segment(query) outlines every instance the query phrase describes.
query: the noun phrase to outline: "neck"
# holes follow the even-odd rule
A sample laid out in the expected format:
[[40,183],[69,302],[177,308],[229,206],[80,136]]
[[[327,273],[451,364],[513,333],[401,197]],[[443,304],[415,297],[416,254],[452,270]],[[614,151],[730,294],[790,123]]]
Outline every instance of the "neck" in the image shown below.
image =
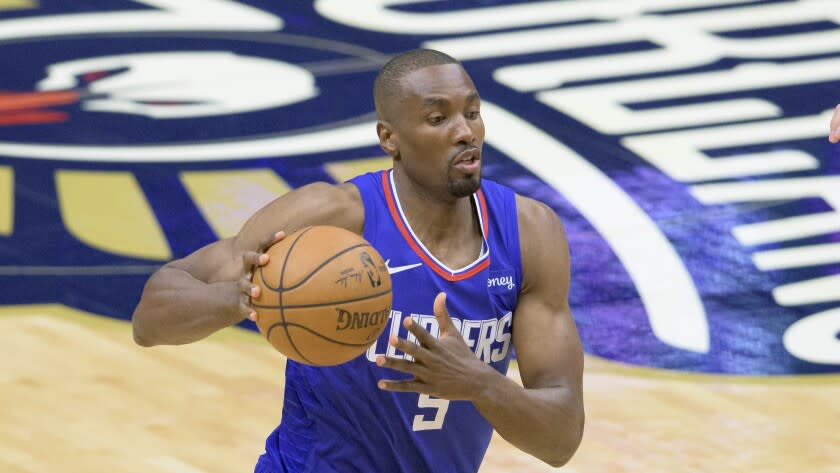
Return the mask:
[[[447,242],[456,241],[463,243],[472,242],[481,242],[481,232],[474,208],[472,196],[458,198],[447,196],[443,198],[436,196],[429,190],[421,187],[403,172],[399,172],[395,168],[394,173],[395,191],[398,197],[404,215],[415,234],[431,252],[435,248],[448,247]],[[468,244],[464,246],[473,246]]]

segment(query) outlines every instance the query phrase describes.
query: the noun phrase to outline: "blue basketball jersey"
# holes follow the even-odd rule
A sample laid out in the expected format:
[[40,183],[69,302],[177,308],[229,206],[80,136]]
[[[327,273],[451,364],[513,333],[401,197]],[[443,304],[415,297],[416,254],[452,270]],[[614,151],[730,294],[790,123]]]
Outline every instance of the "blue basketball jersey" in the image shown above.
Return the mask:
[[435,258],[415,236],[401,209],[390,170],[357,176],[351,182],[359,188],[364,204],[364,237],[385,259],[391,273],[393,301],[390,319],[384,332],[365,354],[347,363],[332,367],[314,367],[287,361],[285,394],[281,424],[269,437],[256,469],[258,473],[318,473],[477,472],[492,435],[492,427],[469,401],[449,401],[415,393],[394,393],[380,390],[376,383],[382,379],[405,379],[409,375],[376,366],[375,357],[380,354],[397,357],[406,356],[386,343],[392,334],[415,341],[400,322],[409,315],[436,337],[440,333],[433,311],[433,302],[439,291],[447,292],[447,308],[464,339],[480,359],[503,374],[507,372],[512,346],[512,319],[521,283],[521,265],[517,216],[513,190],[483,179],[481,188],[472,198],[484,237],[481,253],[469,266],[451,270]]

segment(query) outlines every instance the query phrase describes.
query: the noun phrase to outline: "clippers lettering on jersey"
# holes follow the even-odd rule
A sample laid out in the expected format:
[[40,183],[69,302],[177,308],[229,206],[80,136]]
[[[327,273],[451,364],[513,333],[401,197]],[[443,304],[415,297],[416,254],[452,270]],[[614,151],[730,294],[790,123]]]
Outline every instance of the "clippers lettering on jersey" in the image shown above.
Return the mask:
[[[512,319],[512,311],[498,318],[480,319],[463,319],[455,317],[451,317],[454,324],[461,334],[467,344],[481,361],[488,363],[500,362],[506,359],[510,350]],[[368,349],[366,356],[370,362],[375,362],[377,355],[385,355],[389,357],[405,359],[411,361],[412,357],[403,353],[397,353],[394,347],[386,342],[391,335],[398,335],[416,344],[416,338],[401,326],[403,317],[401,311],[391,311],[390,330]],[[411,314],[412,319],[434,337],[439,339],[440,329],[435,315],[417,314]]]

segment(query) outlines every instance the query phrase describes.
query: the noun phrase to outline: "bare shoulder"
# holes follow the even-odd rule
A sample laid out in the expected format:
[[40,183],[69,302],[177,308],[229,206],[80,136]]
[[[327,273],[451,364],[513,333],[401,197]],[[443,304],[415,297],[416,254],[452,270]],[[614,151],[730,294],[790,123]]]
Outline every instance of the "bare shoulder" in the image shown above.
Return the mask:
[[240,248],[255,248],[258,244],[278,231],[284,231],[288,234],[303,227],[315,225],[329,225],[344,228],[359,234],[363,232],[364,216],[363,203],[358,189],[355,185],[347,183],[335,185],[323,182],[317,182],[301,187],[279,197],[259,210],[246,222],[236,239]]
[[305,188],[308,197],[312,203],[317,203],[322,210],[312,217],[316,219],[324,219],[323,223],[346,228],[357,233],[361,233],[363,224],[363,203],[358,186],[348,183],[344,183],[335,185],[323,182],[316,182],[301,188],[302,192]]
[[554,210],[544,203],[531,198],[516,194],[516,198],[517,214],[520,231],[525,230],[526,232],[557,229],[563,227]]
[[264,246],[272,241],[272,237],[281,230],[289,234],[300,228],[315,225],[330,225],[345,228],[358,234],[362,234],[364,221],[364,211],[362,201],[357,187],[351,184],[334,185],[329,183],[317,182],[299,188],[280,196],[260,209],[249,218],[236,236],[220,240],[209,244],[182,258],[169,262],[168,266],[187,271],[195,278],[205,282],[231,281],[239,278],[242,267],[242,256],[247,252],[260,251]]
[[552,208],[542,202],[516,194],[516,200],[523,274],[523,291],[527,291],[539,281],[547,277],[551,279],[556,275],[567,273],[569,264],[568,259],[568,246],[564,229],[560,220]]

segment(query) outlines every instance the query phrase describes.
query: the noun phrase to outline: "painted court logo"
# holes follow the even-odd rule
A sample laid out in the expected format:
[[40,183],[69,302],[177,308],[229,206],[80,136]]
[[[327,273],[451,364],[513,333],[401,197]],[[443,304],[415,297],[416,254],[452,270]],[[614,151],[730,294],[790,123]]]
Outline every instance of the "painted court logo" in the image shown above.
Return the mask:
[[[745,374],[790,374],[840,371],[840,209],[840,150],[825,143],[828,114],[837,99],[824,93],[840,86],[840,30],[835,12],[814,1],[767,2],[626,0],[619,8],[592,1],[538,2],[446,2],[371,0],[348,5],[342,0],[280,3],[258,7],[232,1],[197,2],[116,0],[103,12],[44,2],[42,8],[0,15],[0,70],[16,72],[0,76],[0,245],[11,250],[0,254],[0,300],[3,304],[62,303],[104,315],[127,319],[151,270],[239,229],[247,216],[279,194],[315,181],[343,182],[355,174],[390,165],[378,145],[370,88],[377,70],[392,53],[423,46],[443,50],[462,60],[479,88],[487,131],[483,175],[549,205],[563,220],[572,257],[570,301],[586,352],[621,362],[672,369]],[[488,293],[518,291],[515,275],[502,271],[487,278]],[[479,346],[503,340],[506,328],[487,324]],[[406,261],[387,268],[391,274],[418,269],[422,264]]]

